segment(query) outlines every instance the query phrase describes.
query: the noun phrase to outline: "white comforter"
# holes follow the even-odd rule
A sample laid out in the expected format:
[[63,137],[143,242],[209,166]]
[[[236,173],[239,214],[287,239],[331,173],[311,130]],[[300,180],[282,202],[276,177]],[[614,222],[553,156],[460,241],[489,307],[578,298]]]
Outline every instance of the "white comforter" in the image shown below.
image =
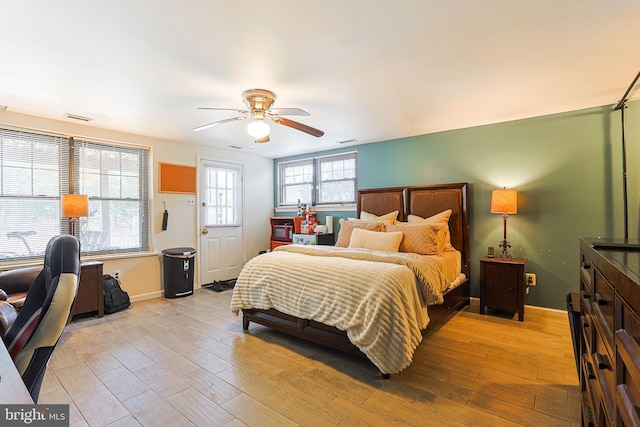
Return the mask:
[[276,251],[255,257],[247,263],[238,277],[231,300],[231,311],[237,315],[242,308],[273,309],[301,318],[314,320],[346,331],[348,338],[384,373],[397,373],[409,366],[416,348],[422,339],[421,329],[425,329],[429,321],[425,307],[428,303],[442,303],[442,291],[454,280],[446,275],[441,267],[442,260],[434,256],[321,246],[288,245],[278,247]]

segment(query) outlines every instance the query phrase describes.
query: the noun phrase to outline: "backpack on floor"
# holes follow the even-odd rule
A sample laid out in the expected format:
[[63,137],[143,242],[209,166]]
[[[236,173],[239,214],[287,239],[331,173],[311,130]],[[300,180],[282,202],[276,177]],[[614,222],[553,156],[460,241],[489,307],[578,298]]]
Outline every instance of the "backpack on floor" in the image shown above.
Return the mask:
[[104,309],[105,313],[109,314],[117,312],[127,308],[130,306],[130,299],[128,293],[121,288],[117,279],[108,274],[104,274]]

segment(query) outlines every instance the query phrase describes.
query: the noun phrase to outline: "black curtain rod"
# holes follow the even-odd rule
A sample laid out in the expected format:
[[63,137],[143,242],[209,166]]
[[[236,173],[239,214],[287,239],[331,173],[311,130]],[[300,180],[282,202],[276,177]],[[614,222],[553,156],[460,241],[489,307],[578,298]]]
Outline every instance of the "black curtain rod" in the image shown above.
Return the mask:
[[640,77],[640,72],[638,72],[638,73],[619,102],[614,109],[614,110],[618,110],[622,108],[627,100],[627,97],[633,88]]

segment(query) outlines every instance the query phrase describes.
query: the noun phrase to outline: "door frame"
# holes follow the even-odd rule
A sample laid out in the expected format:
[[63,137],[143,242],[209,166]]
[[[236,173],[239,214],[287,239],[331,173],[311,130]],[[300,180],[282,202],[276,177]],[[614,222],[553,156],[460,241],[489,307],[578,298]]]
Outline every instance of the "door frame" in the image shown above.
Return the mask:
[[242,255],[242,260],[243,266],[246,262],[245,249],[245,242],[244,229],[246,222],[246,212],[245,169],[245,162],[240,160],[212,157],[213,156],[198,155],[197,160],[196,179],[197,183],[196,208],[197,213],[196,222],[197,226],[196,235],[196,242],[197,254],[196,261],[198,280],[198,287],[202,287],[202,278],[201,263],[198,255],[201,253],[201,234],[203,226],[201,216],[202,193],[201,184],[201,164],[207,161],[232,164],[241,166],[242,174],[241,191],[242,189],[242,225],[243,229],[241,247]]

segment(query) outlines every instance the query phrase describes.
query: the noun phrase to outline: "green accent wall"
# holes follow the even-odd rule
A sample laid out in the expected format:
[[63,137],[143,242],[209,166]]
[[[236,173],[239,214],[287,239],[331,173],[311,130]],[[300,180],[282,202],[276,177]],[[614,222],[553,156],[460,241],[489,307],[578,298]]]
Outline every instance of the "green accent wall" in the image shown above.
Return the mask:
[[[472,295],[479,296],[479,259],[485,255],[489,246],[497,248],[503,233],[501,214],[490,214],[490,190],[505,187],[518,190],[518,213],[509,216],[507,231],[513,257],[527,258],[526,271],[537,275],[537,287],[532,288],[526,300],[527,304],[564,310],[566,293],[579,290],[579,236],[624,237],[621,112],[613,110],[613,105],[570,112],[349,147],[343,151],[358,150],[358,180],[360,188],[370,188],[458,182],[470,183],[469,206],[471,255],[472,259],[471,282]],[[629,236],[636,238],[638,231],[638,213],[640,198],[640,103],[632,101],[626,111],[626,128]],[[336,212],[335,216],[352,217],[352,213]]]

